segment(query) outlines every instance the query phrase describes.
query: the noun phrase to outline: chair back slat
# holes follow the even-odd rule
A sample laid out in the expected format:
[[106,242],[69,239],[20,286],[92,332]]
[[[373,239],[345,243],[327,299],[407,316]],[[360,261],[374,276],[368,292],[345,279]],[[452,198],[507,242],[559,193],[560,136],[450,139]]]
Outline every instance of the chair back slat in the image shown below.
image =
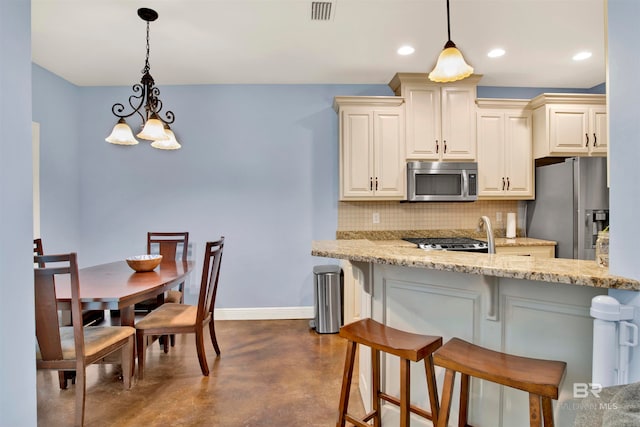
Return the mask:
[[175,260],[178,254],[182,261],[187,261],[188,257],[189,233],[187,232],[148,232],[147,245],[147,253],[151,254],[153,248],[158,248],[158,253],[166,259]]
[[[68,283],[71,288],[71,312],[75,343],[77,361],[82,361],[84,356],[84,339],[81,306],[80,302],[77,257],[75,253],[70,254],[34,256],[34,279],[36,326],[36,336],[40,349],[42,360],[62,360],[62,352],[56,293],[56,277],[63,279],[62,283]],[[39,267],[48,263],[49,267]]]
[[63,360],[60,338],[59,322],[55,288],[55,283],[53,275],[40,274],[36,269],[35,276],[35,304],[36,326],[36,336],[40,350],[42,360]]
[[211,242],[207,242],[205,252],[203,267],[202,279],[200,289],[198,303],[197,320],[200,321],[214,310],[220,267],[224,244],[224,235],[219,240]]

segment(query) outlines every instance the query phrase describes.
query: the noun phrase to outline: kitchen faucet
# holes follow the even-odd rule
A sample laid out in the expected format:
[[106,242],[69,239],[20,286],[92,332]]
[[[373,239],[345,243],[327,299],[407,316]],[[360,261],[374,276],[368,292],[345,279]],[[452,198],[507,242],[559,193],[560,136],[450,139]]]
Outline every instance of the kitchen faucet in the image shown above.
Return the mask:
[[477,229],[478,232],[482,231],[484,225],[486,230],[488,247],[488,253],[492,254],[496,254],[495,248],[495,244],[491,224],[490,219],[486,216],[481,216]]

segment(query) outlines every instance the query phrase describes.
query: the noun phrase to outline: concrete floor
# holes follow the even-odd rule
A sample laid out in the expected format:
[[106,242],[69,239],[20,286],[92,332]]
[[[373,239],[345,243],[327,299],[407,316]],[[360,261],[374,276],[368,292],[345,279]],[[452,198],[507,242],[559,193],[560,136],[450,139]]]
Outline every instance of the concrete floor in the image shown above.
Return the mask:
[[[308,328],[308,320],[269,320],[265,321],[216,321],[216,330],[222,355],[217,359],[211,341],[205,341],[210,371],[209,377],[202,376],[196,354],[193,335],[176,336],[176,345],[166,355],[156,343],[147,350],[144,381],[135,380],[131,390],[124,391],[119,376],[121,372],[118,365],[93,365],[87,369],[85,426],[216,426],[233,427],[247,426],[335,426],[347,342],[334,334],[317,334]],[[37,371],[38,400],[38,426],[68,426],[73,424],[75,387],[71,385],[67,390],[59,390],[56,371]],[[350,402],[350,411],[357,415],[365,413],[355,383]]]

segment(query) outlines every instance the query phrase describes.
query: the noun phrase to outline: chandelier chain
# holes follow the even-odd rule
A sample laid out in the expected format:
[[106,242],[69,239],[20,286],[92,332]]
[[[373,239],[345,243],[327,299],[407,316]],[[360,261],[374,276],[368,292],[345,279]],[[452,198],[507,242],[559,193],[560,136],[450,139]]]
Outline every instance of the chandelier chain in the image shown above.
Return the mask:
[[147,73],[150,69],[149,61],[150,49],[150,38],[149,34],[150,30],[149,31],[150,26],[149,21],[147,21],[146,36],[146,56],[144,69],[142,71],[143,74]]

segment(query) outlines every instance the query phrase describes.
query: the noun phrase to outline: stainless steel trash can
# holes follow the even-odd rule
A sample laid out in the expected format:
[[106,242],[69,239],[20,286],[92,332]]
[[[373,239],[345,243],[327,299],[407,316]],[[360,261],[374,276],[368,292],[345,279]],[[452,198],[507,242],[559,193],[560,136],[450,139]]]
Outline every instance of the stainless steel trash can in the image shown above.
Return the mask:
[[310,322],[310,327],[315,328],[317,333],[338,333],[343,323],[342,303],[343,287],[343,277],[341,268],[336,265],[321,265],[314,267],[313,271],[314,275],[314,318]]

